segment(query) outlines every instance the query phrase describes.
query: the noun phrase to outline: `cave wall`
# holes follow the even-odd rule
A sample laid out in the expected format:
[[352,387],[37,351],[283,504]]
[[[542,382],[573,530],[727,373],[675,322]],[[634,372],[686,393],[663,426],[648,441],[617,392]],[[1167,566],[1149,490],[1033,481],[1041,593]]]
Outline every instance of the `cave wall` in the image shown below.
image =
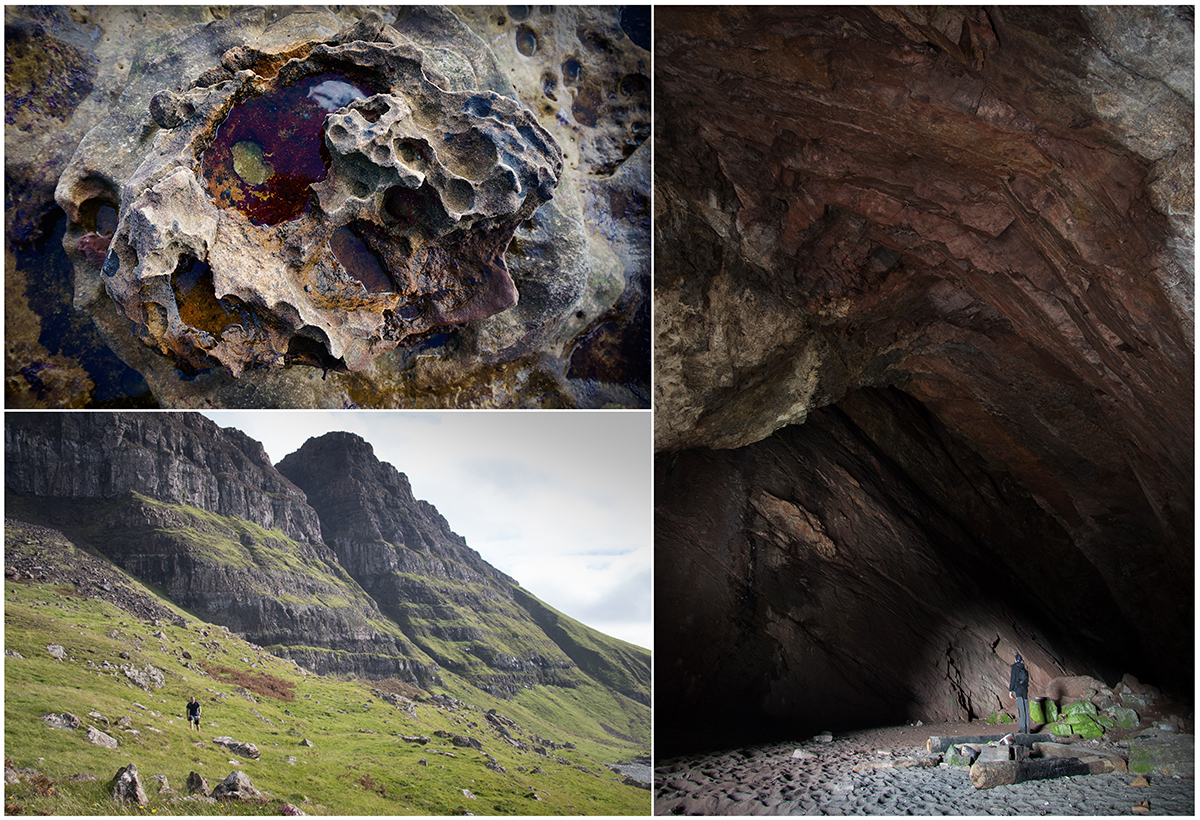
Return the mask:
[[[1193,666],[1193,152],[1193,22],[1190,7],[793,7],[659,9],[656,18],[656,447],[659,452],[657,597],[660,704],[716,704],[739,691],[749,712],[805,717],[821,698],[839,698],[859,712],[942,716],[963,708],[946,671],[947,648],[973,630],[959,670],[993,687],[998,660],[979,647],[1038,639],[1048,669],[1120,676],[1114,665],[1190,692]],[[890,480],[839,463],[842,444],[798,448],[797,439],[850,436],[869,444]],[[929,610],[891,605],[898,577],[915,601],[932,595],[934,567],[956,577]],[[884,685],[872,677],[891,663],[906,684]],[[914,634],[871,633],[866,623],[887,623]],[[787,595],[800,595],[805,619],[788,615]],[[768,451],[780,475],[763,479]]]

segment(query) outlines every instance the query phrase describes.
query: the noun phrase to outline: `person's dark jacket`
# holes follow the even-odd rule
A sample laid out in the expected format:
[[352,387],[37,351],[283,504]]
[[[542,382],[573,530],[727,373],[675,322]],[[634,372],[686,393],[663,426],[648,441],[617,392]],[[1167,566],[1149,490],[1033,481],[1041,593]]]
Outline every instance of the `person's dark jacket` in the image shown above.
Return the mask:
[[1015,696],[1028,698],[1028,673],[1023,663],[1018,662],[1011,665],[1010,673],[1010,684],[1009,689]]

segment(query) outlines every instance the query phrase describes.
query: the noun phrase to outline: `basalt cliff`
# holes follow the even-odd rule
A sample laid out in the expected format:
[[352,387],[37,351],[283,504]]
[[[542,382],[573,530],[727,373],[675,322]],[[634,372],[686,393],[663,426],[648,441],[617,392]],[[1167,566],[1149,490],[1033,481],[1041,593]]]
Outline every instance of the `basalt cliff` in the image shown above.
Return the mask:
[[803,7],[660,10],[656,18],[656,603],[660,654],[658,738],[683,740],[697,711],[719,708],[732,725],[826,727],[983,717],[1007,704],[1007,667],[1020,650],[1039,694],[1057,678],[1088,673],[1113,685],[1126,673],[1189,694],[1193,679],[1193,118],[1194,24],[1190,7]]
[[5,427],[7,516],[60,530],[78,546],[102,556],[194,613],[315,672],[402,680],[421,686],[438,685],[447,672],[502,698],[539,685],[570,689],[598,684],[647,707],[649,703],[649,652],[599,634],[547,607],[469,548],[431,504],[414,498],[406,476],[376,458],[370,445],[355,435],[336,432],[310,441],[275,468],[258,442],[194,413],[8,414]]

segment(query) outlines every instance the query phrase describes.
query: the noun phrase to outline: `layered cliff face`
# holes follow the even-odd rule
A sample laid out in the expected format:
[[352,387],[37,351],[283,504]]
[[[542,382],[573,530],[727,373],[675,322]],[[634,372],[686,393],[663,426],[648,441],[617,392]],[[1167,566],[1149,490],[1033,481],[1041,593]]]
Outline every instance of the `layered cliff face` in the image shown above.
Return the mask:
[[415,499],[406,476],[375,457],[371,444],[350,433],[331,433],[310,441],[278,463],[278,471],[303,489],[320,516],[325,542],[333,548],[341,565],[422,650],[443,666],[482,682],[488,690],[511,695],[523,686],[544,683],[574,686],[582,679],[580,667],[593,676],[612,679],[617,690],[648,705],[648,676],[643,679],[624,663],[599,662],[560,625],[561,617],[519,588],[516,582],[484,561],[428,502]]
[[223,429],[198,414],[9,414],[6,420],[6,484],[9,514],[56,526],[139,578],[157,585],[175,602],[264,646],[268,646],[316,671],[402,677],[427,683],[436,679],[436,663],[406,639],[400,627],[383,617],[374,601],[353,581],[321,539],[320,522],[301,491],[273,469],[262,445],[236,430]]
[[[765,644],[743,670],[750,713],[803,718],[823,714],[805,688],[839,692],[865,714],[920,717],[975,712],[995,689],[1010,640],[1049,674],[1057,670],[1137,673],[1190,692],[1193,588],[1192,19],[1188,9],[1129,7],[1116,9],[792,7],[661,12],[656,21],[658,124],[656,131],[656,430],[660,482],[658,600],[687,584],[719,587],[657,608],[665,636],[692,621],[732,617]],[[664,660],[659,681],[667,703],[708,703],[726,692],[706,664],[739,644],[729,627],[700,653]],[[754,588],[772,607],[760,613],[743,598],[767,558],[779,562],[773,589]],[[899,679],[868,693],[861,687],[891,663]],[[868,614],[875,631],[840,620],[847,606]],[[723,498],[723,517],[688,498]],[[920,583],[904,574],[925,565],[941,569]],[[843,462],[859,450],[872,455],[854,469]],[[841,590],[834,599],[809,592],[805,585]]]
[[539,684],[572,689],[597,686],[649,706],[649,659],[645,651],[597,633],[542,604],[473,551],[431,504],[414,498],[406,476],[375,458],[371,446],[356,436],[337,432],[312,441],[273,468],[261,445],[239,431],[218,426],[196,414],[153,413],[9,414],[6,419],[6,514],[15,519],[54,526],[201,616],[316,672],[399,678],[426,686],[440,683],[446,671],[496,695],[509,696]]

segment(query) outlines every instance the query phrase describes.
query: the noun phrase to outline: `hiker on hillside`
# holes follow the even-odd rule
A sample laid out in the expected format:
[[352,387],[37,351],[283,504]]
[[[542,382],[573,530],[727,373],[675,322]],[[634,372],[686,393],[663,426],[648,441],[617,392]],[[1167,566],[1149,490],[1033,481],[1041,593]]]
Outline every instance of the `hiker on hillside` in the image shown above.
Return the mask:
[[187,718],[190,726],[194,727],[195,731],[199,732],[199,726],[201,707],[199,703],[194,696],[191,696],[187,705]]
[[1015,697],[1017,703],[1019,716],[1020,732],[1024,734],[1030,734],[1030,722],[1028,696],[1029,675],[1020,654],[1016,652],[1015,661],[1010,668],[1010,697]]

